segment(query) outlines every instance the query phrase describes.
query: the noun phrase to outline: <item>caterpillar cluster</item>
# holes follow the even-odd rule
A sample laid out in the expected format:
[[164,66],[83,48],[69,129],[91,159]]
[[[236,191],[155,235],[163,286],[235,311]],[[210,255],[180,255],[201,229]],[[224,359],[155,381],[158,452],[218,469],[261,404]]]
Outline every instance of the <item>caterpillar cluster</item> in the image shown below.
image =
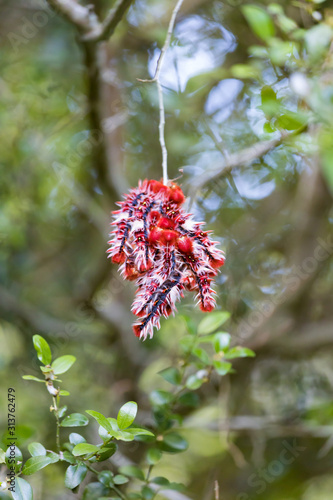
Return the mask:
[[121,208],[113,213],[114,219],[112,224],[115,228],[110,235],[108,254],[112,261],[120,266],[120,271],[124,279],[136,281],[138,289],[131,310],[138,318],[133,327],[135,335],[145,340],[148,336],[152,338],[154,328],[160,329],[160,316],[167,317],[176,310],[176,302],[182,298],[185,290],[195,291],[196,299],[202,311],[209,312],[213,310],[216,304],[214,296],[216,293],[211,286],[213,279],[224,262],[224,254],[209,237],[210,231],[203,231],[202,226],[204,222],[193,222],[192,215],[184,211],[180,206],[185,202],[185,197],[180,187],[174,183],[164,184],[155,180],[145,180],[124,196],[125,200],[116,204]]

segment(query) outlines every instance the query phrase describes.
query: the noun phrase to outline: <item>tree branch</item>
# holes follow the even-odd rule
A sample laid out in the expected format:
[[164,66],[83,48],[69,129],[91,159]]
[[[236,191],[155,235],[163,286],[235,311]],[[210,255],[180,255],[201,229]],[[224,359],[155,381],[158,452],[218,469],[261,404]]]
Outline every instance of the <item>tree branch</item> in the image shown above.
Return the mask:
[[100,41],[108,39],[114,33],[115,29],[123,17],[133,0],[117,0],[113,8],[109,12],[102,24],[100,23],[98,27],[94,30],[83,37],[83,40],[88,41]]
[[76,0],[48,0],[48,3],[60,14],[79,29],[81,31],[87,32],[94,31],[100,24],[96,15],[92,10],[77,3]]
[[298,135],[307,129],[308,125],[307,124],[297,130],[292,132],[281,132],[280,138],[258,142],[251,146],[229,156],[226,160],[219,164],[214,168],[208,170],[203,173],[194,184],[191,195],[192,198],[196,191],[210,181],[222,176],[225,176],[230,173],[233,169],[242,165],[248,165],[253,162],[253,161],[262,157],[269,152],[277,147],[285,141],[294,136]]
[[109,12],[104,21],[101,23],[96,14],[91,8],[82,6],[75,0],[48,0],[49,4],[58,12],[76,27],[82,34],[81,40],[84,42],[90,42],[95,43],[107,39],[114,33],[115,29],[123,17],[133,0],[117,0],[114,6]]

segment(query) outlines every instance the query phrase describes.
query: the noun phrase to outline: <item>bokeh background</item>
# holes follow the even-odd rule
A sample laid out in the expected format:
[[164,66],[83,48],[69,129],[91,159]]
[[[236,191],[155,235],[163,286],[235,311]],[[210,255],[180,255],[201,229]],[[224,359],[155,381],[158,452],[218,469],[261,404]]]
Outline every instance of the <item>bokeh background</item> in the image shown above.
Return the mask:
[[[166,110],[166,133],[170,178],[178,177],[197,220],[205,220],[227,254],[226,264],[217,281],[218,309],[232,313],[226,327],[236,344],[252,348],[257,357],[234,362],[236,372],[204,386],[198,391],[203,405],[186,415],[183,432],[190,444],[187,453],[165,456],[159,468],[169,479],[186,483],[188,499],[205,500],[213,499],[214,480],[218,480],[222,500],[331,500],[333,496],[333,363],[332,271],[333,101],[333,7],[330,1],[265,2],[256,4],[260,11],[244,9],[246,1],[185,0],[161,74]],[[1,77],[0,154],[0,397],[2,434],[6,429],[6,398],[8,386],[17,389],[17,430],[24,455],[30,441],[39,441],[54,449],[54,419],[49,410],[50,402],[44,386],[20,379],[25,373],[39,374],[31,338],[36,333],[46,336],[55,354],[74,354],[78,359],[66,381],[71,412],[92,408],[113,416],[129,398],[138,402],[140,423],[150,424],[149,391],[164,386],[156,372],[177,361],[179,341],[185,333],[184,314],[199,322],[203,316],[188,296],[178,308],[180,314],[165,321],[153,340],[141,343],[132,334],[130,305],[134,295],[133,283],[124,283],[106,256],[110,214],[121,194],[144,178],[161,178],[161,154],[158,138],[158,107],[156,87],[136,80],[152,77],[174,3],[166,0],[135,0],[109,42],[104,42],[98,47],[99,83],[93,77],[87,54],[74,27],[40,0],[0,0]],[[61,465],[43,470],[31,478],[36,500],[78,498],[63,487],[63,470]],[[102,18],[113,3],[109,0],[89,0]],[[140,463],[140,450],[134,450],[130,458]]]

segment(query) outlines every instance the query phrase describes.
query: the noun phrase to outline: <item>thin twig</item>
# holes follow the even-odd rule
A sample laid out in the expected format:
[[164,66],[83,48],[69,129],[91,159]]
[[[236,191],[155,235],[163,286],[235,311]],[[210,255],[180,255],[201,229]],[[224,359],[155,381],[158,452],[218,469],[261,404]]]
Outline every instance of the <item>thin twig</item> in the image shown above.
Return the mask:
[[166,39],[160,54],[157,64],[155,75],[153,80],[158,81],[160,73],[166,52],[168,49],[170,45],[171,38],[174,27],[176,17],[180,9],[183,2],[183,0],[178,0],[178,1],[172,13],[168,28]]
[[164,131],[165,129],[165,114],[163,97],[163,93],[161,84],[159,80],[156,81],[157,85],[159,102],[159,112],[160,116],[159,125],[159,140],[162,152],[162,163],[163,179],[163,183],[166,185],[168,182],[167,159],[167,148],[166,148]]
[[215,480],[214,483],[214,498],[215,500],[219,500],[220,499],[219,490],[219,484],[217,480]]
[[159,123],[159,141],[161,146],[162,154],[163,183],[166,185],[168,183],[167,160],[167,150],[165,142],[164,132],[165,126],[165,113],[163,97],[163,92],[159,77],[164,59],[166,53],[170,45],[172,33],[174,28],[176,17],[181,7],[183,0],[178,0],[176,5],[172,12],[171,18],[169,24],[166,38],[163,46],[158,60],[154,77],[151,79],[145,80],[139,79],[137,80],[143,83],[149,83],[156,82],[158,91],[160,120]]

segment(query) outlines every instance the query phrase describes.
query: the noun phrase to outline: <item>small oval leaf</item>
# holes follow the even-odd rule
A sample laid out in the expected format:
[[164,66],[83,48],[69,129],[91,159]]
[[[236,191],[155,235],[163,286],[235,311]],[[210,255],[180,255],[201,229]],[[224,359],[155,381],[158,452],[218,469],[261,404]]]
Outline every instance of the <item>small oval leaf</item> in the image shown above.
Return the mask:
[[227,374],[231,369],[232,368],[232,364],[231,363],[217,360],[215,361],[213,361],[213,363],[214,367],[218,374],[222,376]]
[[80,443],[85,443],[86,441],[84,437],[77,433],[70,433],[69,438],[70,443],[74,445],[76,445]]
[[174,432],[173,432],[166,434],[163,439],[162,446],[163,450],[166,451],[176,453],[184,451],[188,448],[188,443],[183,437],[178,434]]
[[40,470],[53,462],[52,458],[51,458],[47,456],[34,456],[29,459],[26,462],[23,468],[22,473],[26,475],[30,475]]
[[44,382],[45,384],[45,380],[37,378],[37,377],[30,375],[25,375],[21,377],[25,380],[30,380],[38,382]]
[[93,417],[99,424],[101,426],[106,430],[108,431],[112,431],[114,430],[111,424],[105,416],[98,412],[91,410],[86,410],[86,414],[87,413]]
[[159,372],[159,375],[165,380],[169,382],[169,383],[178,386],[181,382],[181,375],[179,370],[173,367],[169,367]]
[[28,449],[31,455],[34,456],[46,456],[46,450],[42,444],[37,442],[33,442],[28,445]]
[[87,468],[85,464],[81,463],[76,465],[71,465],[67,468],[65,476],[65,486],[70,489],[74,489],[75,488],[80,484],[81,484],[85,477],[87,473]]
[[89,421],[87,417],[85,415],[78,413],[74,413],[65,417],[62,421],[60,425],[63,427],[75,427],[84,426],[88,425]]
[[51,367],[53,371],[56,375],[64,373],[69,370],[76,360],[75,356],[69,355],[65,355],[58,358],[53,362]]
[[225,354],[225,358],[228,359],[232,359],[242,357],[255,357],[255,354],[251,349],[243,347],[238,346],[231,349]]
[[253,32],[261,39],[266,41],[275,35],[275,29],[274,24],[271,18],[267,12],[263,8],[256,5],[244,5],[241,9],[245,17]]
[[92,444],[86,443],[79,443],[73,448],[72,453],[75,456],[80,456],[89,454],[97,452],[100,448],[99,447]]
[[145,477],[143,472],[139,467],[132,465],[128,465],[130,466],[123,466],[119,468],[119,471],[126,476],[130,477],[134,477],[141,480],[145,480]]
[[125,429],[131,425],[135,419],[137,412],[137,404],[136,402],[130,401],[123,405],[120,409],[117,418],[117,422],[120,429]]
[[32,489],[30,485],[27,481],[20,477],[16,477],[15,482],[15,492],[12,492],[12,496],[14,500],[33,500],[33,493]]
[[222,311],[220,312],[211,313],[202,320],[199,324],[198,329],[198,333],[201,334],[208,334],[213,332],[220,326],[228,320],[230,316],[230,313],[225,311],[223,313]]
[[44,364],[47,365],[51,363],[52,359],[51,350],[49,345],[45,339],[39,335],[34,335],[33,338],[33,343],[34,347],[37,352],[37,356],[40,361]]

